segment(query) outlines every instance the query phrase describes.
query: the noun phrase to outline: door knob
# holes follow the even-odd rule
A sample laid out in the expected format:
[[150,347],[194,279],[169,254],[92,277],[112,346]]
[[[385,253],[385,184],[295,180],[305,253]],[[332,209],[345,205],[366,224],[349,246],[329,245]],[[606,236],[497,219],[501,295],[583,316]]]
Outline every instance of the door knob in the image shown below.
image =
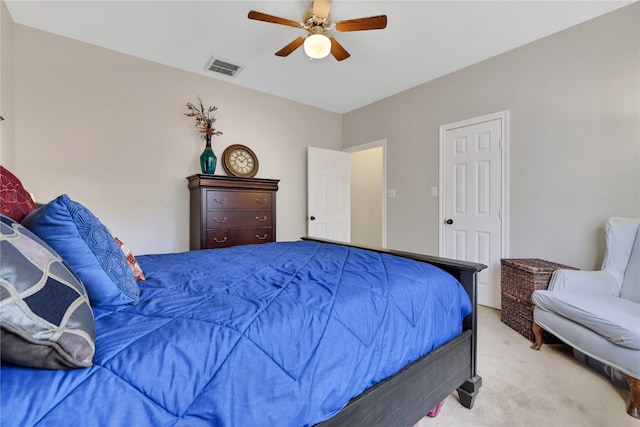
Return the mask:
[[311,216],[309,219],[312,221],[314,221],[316,219],[315,216]]
[[453,224],[453,220],[452,219],[448,219],[444,222],[449,225]]

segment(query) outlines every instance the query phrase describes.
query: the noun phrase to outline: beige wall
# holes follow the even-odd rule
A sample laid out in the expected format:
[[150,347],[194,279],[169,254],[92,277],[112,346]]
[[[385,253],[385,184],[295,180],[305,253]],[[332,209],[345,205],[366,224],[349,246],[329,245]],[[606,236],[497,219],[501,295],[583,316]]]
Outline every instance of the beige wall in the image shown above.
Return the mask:
[[[35,194],[37,200],[45,202],[64,193],[88,207],[136,253],[155,253],[188,250],[188,196],[186,176],[199,172],[198,158],[204,147],[192,120],[184,116],[186,101],[195,102],[197,92],[205,103],[219,107],[216,125],[225,134],[214,138],[213,148],[219,157],[226,146],[237,143],[251,147],[259,158],[260,168],[257,177],[280,179],[280,189],[277,195],[277,240],[294,240],[306,234],[306,149],[307,145],[335,149],[341,149],[341,116],[221,81],[186,72],[23,26],[15,24],[16,170],[25,187]],[[226,174],[220,165],[217,174]],[[323,132],[309,132],[320,127]]]
[[396,188],[396,198],[387,200],[388,247],[433,254],[438,254],[438,198],[429,196],[429,188],[438,185],[438,126],[505,110],[511,111],[510,154],[510,257],[542,257],[582,268],[599,267],[603,252],[603,223],[608,216],[640,216],[640,25],[640,2],[609,14],[346,114],[343,119],[343,139],[345,147],[383,138],[387,140],[388,188]]
[[0,163],[13,172],[15,168],[14,118],[15,116],[14,107],[14,24],[4,1],[0,1],[0,116],[4,117],[5,121],[0,121]]

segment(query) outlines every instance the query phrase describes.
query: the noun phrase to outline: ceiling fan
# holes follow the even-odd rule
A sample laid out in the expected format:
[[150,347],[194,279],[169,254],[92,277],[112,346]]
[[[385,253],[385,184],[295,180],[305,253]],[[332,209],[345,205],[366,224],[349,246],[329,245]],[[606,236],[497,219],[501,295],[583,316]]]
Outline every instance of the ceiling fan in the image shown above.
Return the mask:
[[386,28],[387,22],[387,16],[383,15],[347,20],[331,23],[329,19],[329,13],[331,6],[331,0],[313,0],[311,9],[304,14],[302,23],[254,11],[250,11],[248,15],[249,19],[306,29],[309,34],[297,38],[274,54],[285,58],[304,43],[305,52],[311,60],[326,57],[330,52],[339,62],[351,56],[333,36],[325,35],[325,32],[333,30],[343,32],[382,29]]

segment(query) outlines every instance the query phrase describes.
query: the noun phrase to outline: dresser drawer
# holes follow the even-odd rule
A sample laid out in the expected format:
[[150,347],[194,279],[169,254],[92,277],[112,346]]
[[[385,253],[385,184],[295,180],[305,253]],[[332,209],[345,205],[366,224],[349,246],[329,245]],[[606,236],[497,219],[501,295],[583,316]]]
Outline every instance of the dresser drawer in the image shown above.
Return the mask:
[[207,230],[207,249],[219,248],[238,245],[263,243],[272,242],[273,240],[272,228],[267,227],[265,228],[239,229],[225,229]]
[[271,210],[211,210],[207,211],[206,224],[207,229],[234,228],[265,227],[273,225]]
[[272,209],[272,195],[270,192],[236,191],[207,191],[206,204],[208,210],[215,209]]

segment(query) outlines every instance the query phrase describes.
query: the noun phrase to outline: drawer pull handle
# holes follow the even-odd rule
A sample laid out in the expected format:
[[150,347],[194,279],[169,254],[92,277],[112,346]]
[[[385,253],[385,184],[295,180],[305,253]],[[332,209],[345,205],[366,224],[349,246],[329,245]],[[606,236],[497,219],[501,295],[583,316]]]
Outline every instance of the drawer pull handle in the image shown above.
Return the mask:
[[223,243],[227,241],[227,236],[225,236],[222,240],[218,240],[218,238],[216,237],[214,237],[214,241],[217,243]]
[[259,240],[266,240],[267,236],[266,232],[261,238],[259,235],[254,236]]
[[223,217],[221,220],[216,217],[215,216],[214,221],[218,223],[223,223],[227,221],[227,217]]
[[266,198],[260,199],[256,198],[256,202],[259,204],[263,204],[267,203],[267,199]]
[[267,220],[267,216],[264,216],[262,219],[256,216],[256,220],[260,222],[265,222]]
[[226,202],[227,200],[227,198],[226,197],[221,200],[219,200],[216,198],[213,199],[215,202],[221,204]]

